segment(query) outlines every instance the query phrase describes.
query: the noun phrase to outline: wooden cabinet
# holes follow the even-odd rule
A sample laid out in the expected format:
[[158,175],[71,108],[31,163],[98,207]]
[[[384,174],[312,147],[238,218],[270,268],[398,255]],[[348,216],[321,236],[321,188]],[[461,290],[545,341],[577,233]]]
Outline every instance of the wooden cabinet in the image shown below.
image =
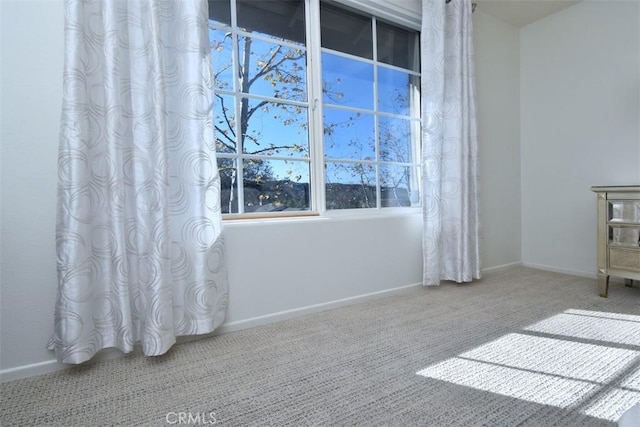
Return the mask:
[[598,282],[600,297],[607,297],[610,275],[630,280],[640,280],[640,186],[595,186],[590,189],[597,194],[597,246]]

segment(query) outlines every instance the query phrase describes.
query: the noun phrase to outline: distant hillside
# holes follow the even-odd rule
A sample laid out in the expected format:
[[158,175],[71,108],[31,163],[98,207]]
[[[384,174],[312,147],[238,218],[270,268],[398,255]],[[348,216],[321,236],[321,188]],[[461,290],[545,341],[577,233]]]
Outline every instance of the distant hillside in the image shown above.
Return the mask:
[[[274,180],[261,182],[245,181],[244,199],[246,212],[293,211],[308,210],[310,205],[310,198],[309,183],[298,183],[287,180]],[[327,209],[376,208],[376,186],[352,184],[331,183],[326,185],[326,191]],[[381,187],[381,207],[407,207],[412,205],[406,188]],[[229,191],[228,187],[222,190],[222,200],[229,200]],[[235,203],[232,207],[232,212],[237,212],[237,197],[234,197]],[[229,204],[223,204],[223,213],[229,213]]]

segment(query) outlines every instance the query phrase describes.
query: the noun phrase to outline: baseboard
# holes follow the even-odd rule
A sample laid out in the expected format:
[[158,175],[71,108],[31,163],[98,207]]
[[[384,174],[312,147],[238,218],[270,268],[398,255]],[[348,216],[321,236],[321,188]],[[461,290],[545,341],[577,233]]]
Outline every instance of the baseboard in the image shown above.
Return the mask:
[[56,359],[48,361],[25,365],[13,368],[5,369],[0,371],[0,383],[3,383],[33,376],[45,374],[57,371],[64,368],[64,366],[60,366]]
[[482,273],[489,273],[493,272],[500,271],[516,267],[522,266],[522,262],[518,261],[519,262],[514,262],[497,266],[490,267],[482,269]]
[[[225,323],[215,331],[208,335],[213,336],[258,326],[266,325],[277,322],[316,313],[323,311],[366,301],[386,296],[396,295],[421,287],[423,283],[418,283],[355,296],[274,313],[242,320]],[[53,359],[47,361],[24,365],[8,369],[0,370],[0,383],[46,374],[71,368],[76,365],[62,364]],[[124,356],[125,354],[116,349],[104,349],[95,356],[86,364],[91,364]],[[178,337],[177,342],[182,343],[203,338],[203,336]]]
[[540,264],[522,262],[522,266],[547,271],[553,272],[575,276],[587,278],[592,279],[597,279],[597,275],[594,273],[589,273],[581,271],[577,271],[573,270],[554,267]]
[[[47,361],[25,365],[7,369],[0,370],[0,383],[2,383],[50,373],[68,369],[76,365],[61,364],[55,358]],[[91,360],[84,363],[84,365],[90,365],[96,363],[121,357],[126,354],[114,348],[109,348],[101,351],[94,356]]]
[[218,331],[220,333],[226,333],[277,322],[307,315],[314,314],[323,311],[375,299],[382,297],[400,294],[415,289],[422,287],[422,283],[416,283],[399,287],[360,295],[332,301],[279,312],[223,324]]

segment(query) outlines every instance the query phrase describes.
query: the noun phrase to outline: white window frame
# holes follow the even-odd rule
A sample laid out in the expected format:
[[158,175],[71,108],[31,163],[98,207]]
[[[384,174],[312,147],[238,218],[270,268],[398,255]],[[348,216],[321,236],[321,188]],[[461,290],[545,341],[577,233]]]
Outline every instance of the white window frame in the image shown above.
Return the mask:
[[[317,217],[336,218],[354,216],[392,216],[421,213],[420,206],[400,207],[385,207],[342,209],[326,209],[325,174],[322,78],[322,52],[327,49],[321,47],[320,0],[304,0],[305,4],[305,20],[307,67],[307,103],[309,122],[308,136],[309,140],[309,152],[310,208],[305,211],[246,213],[233,213],[223,214],[223,220],[230,221],[249,219],[271,219]],[[373,40],[374,60],[358,59],[374,64],[374,91],[377,91],[377,65],[406,72],[407,70],[377,61],[376,22],[379,19],[420,33],[420,17],[388,0],[330,0],[329,2],[371,16],[373,23]],[[418,132],[418,139],[411,147],[413,164],[420,165],[420,139],[421,121],[413,119],[411,132]],[[375,135],[376,153],[378,146],[378,134],[377,117],[399,117],[389,113],[381,113],[377,108],[377,93],[374,92],[375,111],[373,115],[376,123]],[[381,191],[379,168],[377,168],[376,183],[377,205],[381,203],[380,195]],[[237,27],[237,20],[235,2],[231,1],[231,14],[232,26]],[[233,51],[233,68],[235,74],[238,66],[237,49]],[[385,162],[377,160],[369,162],[378,166],[386,164],[393,165],[393,162]],[[238,161],[252,156],[239,153],[235,156]],[[244,196],[238,187],[238,205],[243,202]],[[417,181],[419,192],[423,192],[419,177]],[[332,51],[330,53],[352,57],[348,54]],[[234,86],[234,95],[239,95],[239,89]],[[270,156],[268,159],[279,160],[279,156]],[[240,169],[239,180],[244,178]],[[420,109],[419,101],[414,107]],[[268,40],[268,38],[254,36],[258,38]],[[238,33],[234,32],[234,40]],[[237,46],[236,39],[233,46]]]

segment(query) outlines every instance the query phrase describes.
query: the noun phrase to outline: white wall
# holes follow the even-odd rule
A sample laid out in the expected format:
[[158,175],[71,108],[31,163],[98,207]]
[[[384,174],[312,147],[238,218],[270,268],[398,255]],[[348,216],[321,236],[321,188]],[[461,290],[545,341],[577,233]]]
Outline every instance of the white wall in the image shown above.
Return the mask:
[[246,223],[238,222],[226,224],[230,288],[230,301],[228,323],[243,322],[253,318],[399,287],[420,283],[422,271],[421,242],[421,215],[402,217],[351,219],[326,219],[266,221]]
[[477,9],[473,15],[475,56],[477,91],[477,105],[479,144],[481,239],[481,254],[483,266],[491,267],[521,262],[521,240],[520,235],[521,224],[520,197],[520,132],[519,29],[501,21]]
[[522,185],[522,258],[524,264],[595,277],[596,271],[596,230],[595,195],[589,191],[592,185],[640,184],[640,21],[639,3],[634,1],[585,1],[523,28],[521,32],[521,133]]
[[46,361],[52,357],[45,347],[52,328],[53,306],[56,290],[55,228],[58,133],[62,92],[61,80],[63,45],[62,1],[1,1],[0,39],[2,44],[1,61],[1,181],[0,304],[0,368],[4,369]]
[[[60,116],[63,54],[63,0],[2,1],[0,5],[2,97],[1,220],[0,264],[1,278],[0,371],[3,380],[56,369],[53,354],[45,349],[52,327],[56,289],[55,232],[58,128]],[[226,225],[230,282],[230,303],[228,317],[223,329],[229,330],[319,309],[337,301],[421,283],[421,215],[357,219],[316,219],[289,221],[230,223]],[[517,200],[516,175],[517,149],[512,104],[517,98],[511,55],[516,55],[513,30],[486,17],[479,20],[476,32],[478,40],[478,86],[487,98],[479,107],[495,109],[480,116],[481,148],[481,186],[484,195],[491,200]],[[484,268],[517,262],[519,230],[513,214],[518,208],[510,202],[509,213],[493,203],[482,203]],[[420,6],[418,1],[393,0],[398,5],[404,5],[415,11]],[[490,73],[492,61],[504,69],[501,75]],[[510,124],[504,126],[503,117],[509,117]],[[499,51],[492,49],[501,43],[505,43]],[[499,129],[491,124],[497,120]]]

